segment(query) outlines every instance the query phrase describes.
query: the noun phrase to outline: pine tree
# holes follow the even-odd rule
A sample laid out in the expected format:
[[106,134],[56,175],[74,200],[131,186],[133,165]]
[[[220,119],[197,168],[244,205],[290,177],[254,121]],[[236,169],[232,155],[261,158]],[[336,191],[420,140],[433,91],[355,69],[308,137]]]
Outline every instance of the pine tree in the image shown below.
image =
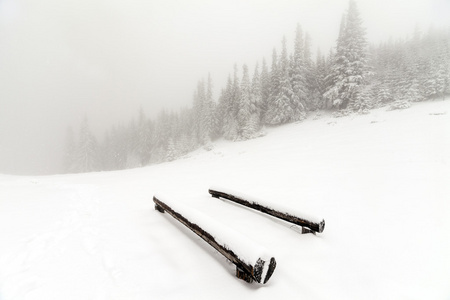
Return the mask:
[[[362,26],[362,21],[359,15],[355,1],[350,0],[347,14],[343,16],[341,23],[340,32],[336,49],[336,53],[333,64],[331,76],[332,85],[325,94],[326,97],[333,100],[333,105],[339,109],[344,109],[348,107],[351,102],[357,101],[361,98],[357,96],[359,91],[366,82],[367,77],[369,74],[367,59],[367,53],[365,36],[365,32]],[[356,103],[354,106],[358,106]]]
[[139,111],[139,117],[137,127],[137,133],[136,148],[135,150],[137,154],[141,166],[145,166],[149,163],[152,149],[151,130],[151,123],[147,119],[144,112],[142,106]]
[[[168,147],[168,143],[171,136],[171,132],[170,117],[168,113],[163,109],[159,114],[156,121],[155,127],[154,146],[152,155],[155,162],[160,162],[165,160]],[[194,127],[194,131],[196,136],[198,133]],[[196,137],[195,137],[198,142],[198,135]],[[198,125],[198,121],[196,124]]]
[[271,84],[270,77],[265,59],[263,57],[261,74],[260,78],[261,82],[261,94],[260,115],[260,124],[264,124],[266,119],[265,117],[267,112],[270,93]]
[[214,105],[213,92],[213,84],[212,79],[210,74],[208,74],[206,97],[203,112],[203,119],[205,131],[206,140],[205,142],[206,144],[210,142],[214,134],[215,126],[214,109],[215,109]]
[[375,105],[376,107],[380,107],[387,104],[388,103],[392,102],[393,99],[391,91],[389,87],[386,83],[381,83],[376,87],[376,91],[375,95],[376,95]]
[[227,116],[228,120],[227,127],[227,131],[225,137],[226,138],[231,140],[235,140],[239,139],[240,135],[240,126],[238,118],[238,114],[240,107],[240,100],[241,96],[240,85],[240,81],[238,75],[238,69],[236,64],[234,67],[234,72],[233,81],[229,81],[230,85],[227,86],[227,96],[229,105],[228,106],[228,112]]
[[138,138],[139,137],[138,126],[135,119],[133,117],[127,127],[125,131],[124,141],[126,154],[126,163],[125,168],[133,168],[141,166],[139,160],[139,156],[137,152]]
[[319,92],[317,77],[315,66],[312,59],[311,46],[311,37],[305,32],[304,55],[305,75],[306,91],[307,97],[305,110],[310,111],[318,109],[321,101],[321,95]]
[[264,124],[272,124],[275,117],[274,103],[279,93],[280,87],[280,73],[278,67],[278,57],[275,47],[272,53],[272,63],[270,73],[270,82],[269,95],[267,103],[267,107],[265,113]]
[[317,108],[319,109],[323,109],[327,108],[322,95],[324,94],[327,88],[326,83],[326,76],[328,72],[327,64],[325,58],[320,51],[318,48],[317,53],[316,62],[314,72],[314,76],[316,81],[317,103]]
[[166,159],[164,159],[168,161],[172,161],[174,160],[178,157],[174,142],[172,138],[169,138],[168,142],[168,146],[166,154]]
[[346,58],[345,56],[344,41],[345,29],[346,15],[344,14],[341,19],[340,28],[336,48],[336,52],[334,55],[330,50],[330,60],[332,60],[330,71],[326,78],[327,85],[327,89],[324,94],[324,98],[326,98],[330,104],[326,106],[331,106],[340,108],[343,101],[340,95],[344,79]]
[[205,88],[205,84],[203,80],[200,80],[197,86],[197,90],[194,96],[195,123],[195,127],[197,132],[197,140],[200,145],[204,145],[208,140],[208,133],[209,135],[208,128],[209,124],[208,123],[208,119],[210,118],[209,113],[209,108],[206,102],[207,100],[206,92]]
[[[230,140],[234,140],[238,138],[238,127],[237,118],[234,107],[235,105],[234,97],[235,91],[234,93],[235,88],[231,76],[229,76],[227,84],[221,99],[222,101],[222,106],[224,114],[223,121],[223,132],[224,138]],[[235,80],[236,83],[236,77]]]
[[227,100],[225,96],[225,90],[226,89],[222,88],[220,95],[218,99],[218,103],[214,112],[214,117],[216,118],[217,122],[217,128],[216,130],[217,136],[222,136],[224,135],[225,117],[227,105]]
[[112,157],[108,165],[110,170],[116,170],[125,169],[127,160],[126,129],[124,126],[114,126],[111,131],[110,138],[110,151]]
[[251,92],[250,111],[250,119],[249,124],[250,130],[253,136],[260,129],[261,111],[262,95],[262,91],[261,80],[259,72],[259,67],[256,63],[254,74],[252,80]]
[[287,52],[286,42],[286,38],[283,38],[282,45],[282,52],[278,68],[279,83],[278,88],[273,92],[278,92],[278,94],[274,94],[269,105],[269,109],[270,115],[269,124],[275,125],[280,124],[286,123],[297,119],[303,116],[296,116],[293,103],[299,103],[298,97],[294,93],[292,89],[291,82],[289,74],[289,62]]
[[64,160],[63,164],[64,172],[69,173],[75,172],[76,170],[76,155],[77,147],[75,139],[75,136],[72,127],[68,127],[66,131],[65,147],[64,154]]
[[299,120],[303,118],[306,110],[307,104],[308,93],[307,93],[306,70],[306,66],[304,58],[305,59],[303,34],[300,25],[297,25],[293,59],[291,81],[292,86],[292,90],[295,96],[292,99],[292,104],[294,119]]
[[240,95],[239,104],[239,108],[237,116],[238,124],[239,128],[238,133],[239,131],[239,138],[244,139],[249,139],[252,133],[248,125],[248,122],[250,118],[251,94],[251,85],[247,65],[243,65],[243,75],[242,80],[240,86],[240,90],[239,97]]
[[79,139],[78,151],[77,152],[76,167],[77,171],[82,172],[91,172],[96,170],[97,164],[97,143],[93,135],[90,130],[87,117],[85,117],[82,122],[80,130]]
[[109,131],[106,131],[105,136],[102,143],[99,146],[99,153],[101,153],[101,155],[99,155],[100,170],[105,171],[113,170],[114,161],[112,142],[111,135]]
[[436,36],[433,41],[428,41],[427,62],[428,69],[423,83],[426,98],[444,97],[448,89],[450,74],[450,39],[449,37],[445,38],[445,35],[441,33],[435,33]]
[[362,88],[358,89],[354,96],[354,99],[349,105],[350,110],[357,112],[361,114],[367,114],[372,107],[372,91],[370,86],[365,86]]
[[235,64],[234,68],[234,72],[232,88],[231,103],[231,110],[234,117],[237,123],[238,110],[239,111],[240,106],[239,102],[241,97],[240,84],[240,82],[238,74],[238,68],[236,64]]

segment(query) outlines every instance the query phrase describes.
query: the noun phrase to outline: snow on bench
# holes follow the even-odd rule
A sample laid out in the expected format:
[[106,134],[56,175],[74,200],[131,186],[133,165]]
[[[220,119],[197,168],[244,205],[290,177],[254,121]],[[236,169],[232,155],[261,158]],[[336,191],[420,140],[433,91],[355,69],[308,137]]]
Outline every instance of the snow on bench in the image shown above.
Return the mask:
[[268,254],[268,251],[262,246],[257,244],[247,237],[236,231],[193,209],[178,202],[170,200],[166,196],[156,195],[152,198],[155,203],[155,209],[162,213],[166,212],[188,228],[204,240],[229,260],[236,265],[236,276],[250,283],[254,281],[265,284],[269,279],[273,273],[276,266],[276,261],[274,257]]
[[325,225],[325,220],[306,215],[303,213],[295,211],[292,209],[288,208],[272,203],[267,203],[263,200],[226,188],[217,186],[211,186],[209,192],[214,198],[224,198],[234,202],[270,215],[283,220],[303,227],[302,233],[316,232],[320,233],[323,232]]

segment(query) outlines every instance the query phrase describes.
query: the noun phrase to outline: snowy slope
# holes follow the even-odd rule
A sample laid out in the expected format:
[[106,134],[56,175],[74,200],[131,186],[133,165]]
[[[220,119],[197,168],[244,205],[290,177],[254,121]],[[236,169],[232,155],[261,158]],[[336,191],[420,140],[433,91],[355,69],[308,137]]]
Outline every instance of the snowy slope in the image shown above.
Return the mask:
[[[244,142],[218,141],[213,151],[200,150],[181,160],[127,171],[41,177],[20,177],[0,175],[0,299],[283,299],[289,297],[301,299],[450,299],[450,100],[416,104],[408,110],[386,112],[384,108],[367,115],[336,119],[326,116],[269,130],[266,137]],[[235,267],[202,240],[167,215],[155,212],[151,196],[156,193],[170,195],[251,238],[272,252],[277,261],[277,268],[267,285],[248,284],[234,277]],[[324,218],[326,222],[325,232],[317,235],[301,235],[295,227],[270,217],[209,196],[208,187],[215,184],[225,186]]]

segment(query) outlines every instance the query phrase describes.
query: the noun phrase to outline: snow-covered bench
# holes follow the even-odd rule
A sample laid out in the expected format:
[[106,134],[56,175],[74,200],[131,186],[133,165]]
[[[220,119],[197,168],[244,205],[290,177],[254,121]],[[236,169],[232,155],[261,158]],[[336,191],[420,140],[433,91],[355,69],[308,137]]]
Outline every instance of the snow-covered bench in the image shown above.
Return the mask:
[[236,276],[248,282],[256,282],[265,284],[269,279],[273,273],[276,266],[276,261],[274,257],[268,254],[266,249],[240,233],[189,207],[160,195],[156,195],[152,198],[155,203],[155,209],[162,213],[166,212],[188,228],[204,240],[229,260],[236,265]]
[[296,212],[289,208],[282,207],[273,203],[269,204],[260,199],[223,187],[214,186],[209,188],[209,193],[216,198],[224,198],[234,202],[270,215],[288,222],[298,225],[302,227],[302,233],[316,232],[320,233],[323,232],[325,225],[325,220],[306,215],[300,212]]

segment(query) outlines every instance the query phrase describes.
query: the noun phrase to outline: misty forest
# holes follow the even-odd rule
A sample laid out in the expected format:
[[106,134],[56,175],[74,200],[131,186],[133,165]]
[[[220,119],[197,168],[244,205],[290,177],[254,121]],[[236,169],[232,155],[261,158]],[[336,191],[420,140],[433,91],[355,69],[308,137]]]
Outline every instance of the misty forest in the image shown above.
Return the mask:
[[281,46],[273,49],[273,54],[270,61],[264,59],[256,64],[254,69],[250,70],[247,65],[235,66],[218,98],[213,98],[213,78],[200,79],[192,97],[192,106],[178,111],[161,111],[155,119],[148,118],[143,109],[136,108],[137,116],[126,124],[118,124],[109,129],[101,138],[95,136],[90,129],[88,118],[84,118],[77,131],[68,127],[65,143],[64,171],[68,173],[114,170],[144,166],[150,164],[174,160],[200,147],[210,150],[213,146],[211,142],[222,137],[228,140],[238,141],[256,138],[265,134],[264,127],[301,121],[318,115],[324,111],[331,112],[336,118],[352,114],[367,114],[371,109],[385,107],[389,110],[408,108],[412,102],[443,98],[450,93],[450,29],[430,29],[424,33],[411,27],[412,36],[405,39],[391,39],[378,45],[369,45],[366,39],[364,24],[355,3],[351,1],[347,11],[343,14],[335,47],[327,53],[318,51],[313,55],[310,36],[298,25],[295,31],[294,48],[288,50],[286,37],[282,38]]

